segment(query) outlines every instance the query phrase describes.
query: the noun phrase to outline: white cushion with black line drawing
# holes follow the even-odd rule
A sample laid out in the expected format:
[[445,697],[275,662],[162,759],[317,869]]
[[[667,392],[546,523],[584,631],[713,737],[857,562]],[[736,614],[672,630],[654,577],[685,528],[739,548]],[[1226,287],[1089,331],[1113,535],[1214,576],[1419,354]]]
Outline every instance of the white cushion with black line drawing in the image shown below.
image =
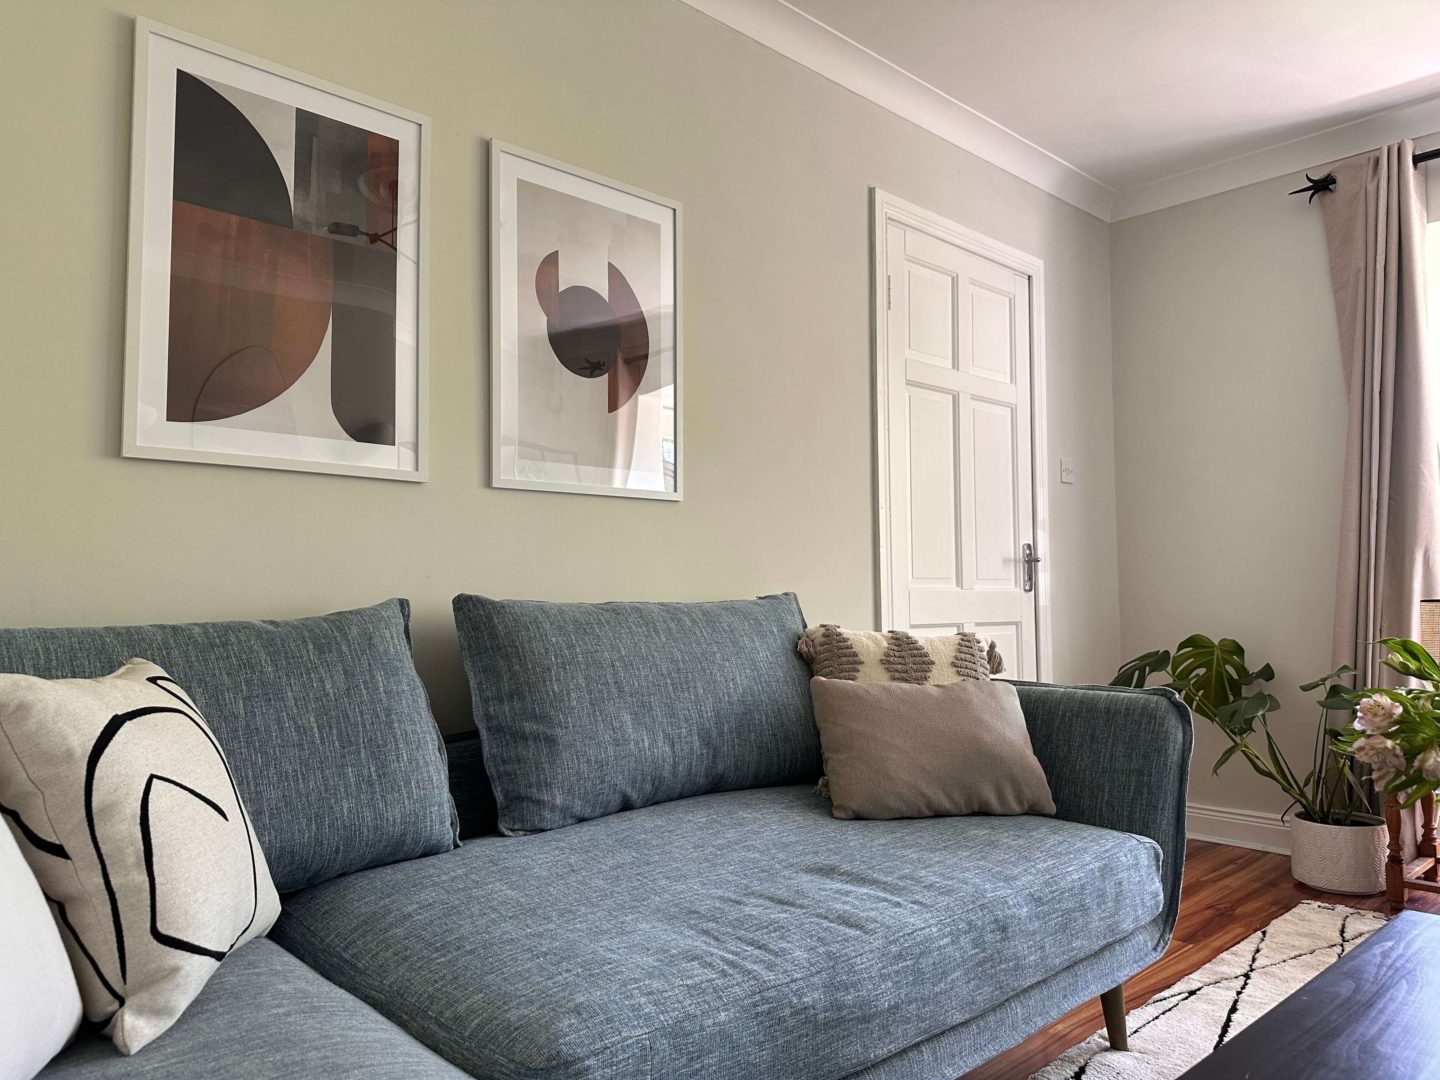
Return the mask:
[[137,658],[104,678],[47,680],[24,675],[0,674],[0,803],[59,927],[88,1019],[101,1023],[122,1053],[136,1052],[175,1022],[231,949],[269,930],[279,912],[279,899],[222,750],[191,697],[158,666]]

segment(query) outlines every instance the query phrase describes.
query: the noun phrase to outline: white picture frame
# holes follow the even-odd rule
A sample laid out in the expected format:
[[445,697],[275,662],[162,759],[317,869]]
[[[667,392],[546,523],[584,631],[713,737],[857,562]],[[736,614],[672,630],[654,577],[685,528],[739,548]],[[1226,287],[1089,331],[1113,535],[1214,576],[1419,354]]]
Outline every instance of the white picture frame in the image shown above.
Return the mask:
[[[681,318],[681,207],[679,202],[496,140],[490,143],[491,482],[493,487],[678,501],[683,497],[683,378]],[[646,358],[638,378],[631,364],[639,352],[604,336],[613,327],[624,342],[625,327],[643,327]],[[588,354],[565,334],[587,335],[587,327],[601,326],[600,340]],[[591,323],[565,322],[587,299],[601,314]],[[540,263],[555,263],[542,302]],[[582,356],[614,358],[591,363]]]
[[[424,116],[141,17],[136,19],[122,450],[124,457],[196,462],[423,482],[428,478],[428,252],[430,121]],[[306,266],[308,277],[276,271],[273,295],[256,285],[247,294],[286,304],[307,303],[308,334],[281,334],[229,354],[231,344],[263,336],[237,315],[232,293],[219,301],[231,335],[192,333],[204,346],[188,349],[176,363],[193,367],[182,395],[170,359],[175,325],[203,325],[183,290],[213,279],[191,269],[210,257],[231,271],[260,274],[261,256],[242,266],[237,241],[204,253],[182,252],[179,272],[173,266],[172,225],[183,244],[200,226],[187,231],[183,214],[215,215],[228,198],[250,199],[219,165],[209,165],[204,206],[183,200],[176,170],[177,98],[193,111],[197,82],[251,123],[254,134],[271,152],[292,200],[292,232],[303,234],[307,252],[334,245],[327,302],[317,254]],[[282,122],[287,108],[309,125],[315,144],[328,137],[337,159],[354,166],[356,146],[365,146],[365,172],[340,173],[342,196],[333,196],[318,170],[335,167],[328,158],[310,165],[293,152],[302,139],[299,119]],[[321,222],[318,213],[356,203],[356,193],[381,209],[362,221]],[[389,346],[345,348],[345,342],[371,342],[376,317],[394,329],[393,398],[389,397]],[[194,138],[187,138],[181,161],[195,162]],[[243,213],[233,213],[243,230],[256,225]],[[393,256],[393,297],[385,260]],[[198,395],[189,392],[196,378],[204,378]],[[394,169],[376,167],[393,156]],[[182,298],[172,312],[172,289]]]

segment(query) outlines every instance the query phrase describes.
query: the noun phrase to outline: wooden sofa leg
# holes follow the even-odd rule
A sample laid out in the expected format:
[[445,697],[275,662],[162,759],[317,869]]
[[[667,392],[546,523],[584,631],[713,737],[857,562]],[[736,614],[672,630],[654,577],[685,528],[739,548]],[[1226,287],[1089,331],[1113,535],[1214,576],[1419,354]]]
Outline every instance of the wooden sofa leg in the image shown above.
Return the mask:
[[1100,999],[1104,1015],[1108,1039],[1111,1049],[1119,1051],[1128,1051],[1128,1041],[1123,986],[1117,986],[1103,993]]

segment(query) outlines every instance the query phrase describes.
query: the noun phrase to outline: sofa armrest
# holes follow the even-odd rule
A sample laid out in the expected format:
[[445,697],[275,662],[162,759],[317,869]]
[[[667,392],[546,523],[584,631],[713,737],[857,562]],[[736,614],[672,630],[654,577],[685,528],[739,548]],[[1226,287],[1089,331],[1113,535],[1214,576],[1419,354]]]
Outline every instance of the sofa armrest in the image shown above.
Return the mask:
[[1019,682],[1015,683],[1034,750],[1046,772],[1059,818],[1150,837],[1163,851],[1162,873],[1166,900],[1161,916],[1164,939],[1168,940],[1178,912],[1185,851],[1186,800],[1193,735],[1191,712],[1173,691],[1161,688],[1136,689],[1102,686],[1066,686]]

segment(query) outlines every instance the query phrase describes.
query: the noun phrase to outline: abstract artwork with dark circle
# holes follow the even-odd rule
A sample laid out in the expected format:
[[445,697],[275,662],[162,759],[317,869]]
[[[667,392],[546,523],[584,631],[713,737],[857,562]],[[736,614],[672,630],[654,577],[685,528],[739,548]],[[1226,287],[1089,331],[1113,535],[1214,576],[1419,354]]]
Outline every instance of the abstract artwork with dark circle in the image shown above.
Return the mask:
[[608,376],[608,412],[615,413],[632,398],[642,383],[649,360],[649,333],[643,309],[625,276],[613,263],[607,263],[609,298],[582,284],[560,289],[560,250],[554,250],[540,261],[535,277],[536,298],[546,317],[547,337],[554,356],[569,372],[586,379]]

